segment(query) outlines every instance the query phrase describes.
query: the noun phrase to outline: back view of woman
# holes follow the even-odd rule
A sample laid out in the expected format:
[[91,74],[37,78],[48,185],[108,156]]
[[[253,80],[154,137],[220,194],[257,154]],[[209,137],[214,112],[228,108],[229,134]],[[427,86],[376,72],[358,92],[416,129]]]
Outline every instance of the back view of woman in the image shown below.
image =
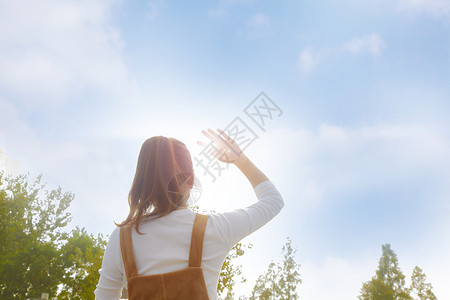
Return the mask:
[[104,255],[99,282],[95,291],[95,299],[119,299],[123,287],[128,287],[129,300],[140,299],[217,299],[216,291],[222,264],[232,247],[243,238],[260,228],[280,212],[284,205],[282,197],[276,188],[269,180],[244,154],[235,142],[220,129],[217,133],[210,129],[202,132],[214,145],[217,150],[215,154],[220,161],[236,165],[248,179],[253,188],[258,201],[250,206],[229,212],[205,215],[197,214],[186,206],[194,181],[194,175],[191,157],[185,145],[176,139],[159,136],[148,139],[142,146],[139,156],[135,177],[129,195],[130,212],[128,216],[111,234]]

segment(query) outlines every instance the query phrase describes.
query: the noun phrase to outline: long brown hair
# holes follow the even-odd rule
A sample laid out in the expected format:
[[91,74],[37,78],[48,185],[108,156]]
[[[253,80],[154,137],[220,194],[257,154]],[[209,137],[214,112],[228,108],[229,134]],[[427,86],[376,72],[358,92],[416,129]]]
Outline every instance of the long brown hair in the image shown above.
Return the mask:
[[186,188],[191,189],[194,183],[194,174],[191,156],[185,144],[174,138],[169,138],[162,136],[156,136],[148,139],[142,145],[138,159],[135,176],[128,197],[130,209],[128,217],[120,224],[115,223],[120,227],[129,224],[133,225],[138,233],[142,234],[139,230],[139,226],[143,217],[150,216],[156,219],[164,216],[180,207],[189,197],[189,193],[186,193]]

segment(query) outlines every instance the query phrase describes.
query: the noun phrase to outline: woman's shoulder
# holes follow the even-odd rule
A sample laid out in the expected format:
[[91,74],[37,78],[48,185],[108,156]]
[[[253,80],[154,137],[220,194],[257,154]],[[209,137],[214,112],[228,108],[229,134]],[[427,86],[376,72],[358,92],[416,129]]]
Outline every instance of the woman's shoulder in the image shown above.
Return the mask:
[[115,240],[119,240],[120,236],[120,228],[122,227],[116,226],[115,227],[112,231],[109,237],[109,240],[110,242]]

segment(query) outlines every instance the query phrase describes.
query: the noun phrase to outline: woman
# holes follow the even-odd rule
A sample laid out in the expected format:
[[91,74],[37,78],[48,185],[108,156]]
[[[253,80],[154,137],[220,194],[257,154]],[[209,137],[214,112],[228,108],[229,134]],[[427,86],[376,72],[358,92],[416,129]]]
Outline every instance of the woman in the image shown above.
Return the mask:
[[201,132],[215,145],[217,151],[214,155],[222,162],[234,164],[247,178],[253,187],[258,201],[253,205],[230,212],[200,215],[187,208],[186,204],[194,181],[193,167],[191,157],[185,145],[176,139],[159,136],[151,138],[144,142],[140,152],[135,177],[129,195],[130,211],[128,217],[111,234],[104,255],[99,282],[95,291],[96,299],[119,299],[123,287],[128,287],[129,299],[217,299],[216,291],[220,272],[224,259],[235,244],[270,221],[285,206],[282,197],[276,188],[269,180],[250,160],[241,150],[235,141],[218,128],[218,132],[209,129]]

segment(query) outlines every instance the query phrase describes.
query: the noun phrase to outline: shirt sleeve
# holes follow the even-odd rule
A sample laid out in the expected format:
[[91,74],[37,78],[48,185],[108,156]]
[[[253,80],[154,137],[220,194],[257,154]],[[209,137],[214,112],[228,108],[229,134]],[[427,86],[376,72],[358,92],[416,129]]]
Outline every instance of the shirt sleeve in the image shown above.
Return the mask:
[[99,270],[100,276],[98,284],[94,292],[96,300],[113,300],[120,299],[123,285],[124,275],[123,277],[124,272],[123,268],[122,257],[120,251],[120,243],[119,228],[116,228],[112,233],[107,244],[104,255],[101,269]]
[[213,220],[214,226],[224,242],[230,249],[238,242],[242,239],[260,228],[267,223],[280,212],[284,205],[283,198],[275,186],[271,181],[263,181],[254,188],[254,192],[259,200],[254,204],[245,208],[223,213],[216,213],[211,215]]

